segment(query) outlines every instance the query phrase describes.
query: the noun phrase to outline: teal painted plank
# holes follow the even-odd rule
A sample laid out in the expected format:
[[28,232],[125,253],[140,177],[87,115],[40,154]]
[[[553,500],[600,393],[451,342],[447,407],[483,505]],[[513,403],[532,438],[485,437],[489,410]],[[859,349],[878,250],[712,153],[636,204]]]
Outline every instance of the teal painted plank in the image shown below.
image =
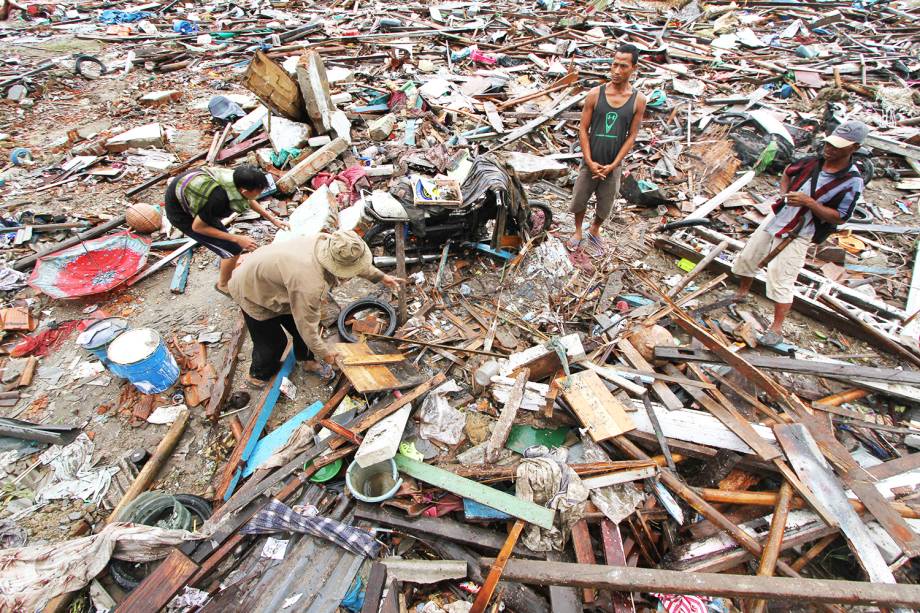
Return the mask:
[[170,288],[171,292],[176,294],[180,294],[185,292],[191,264],[194,248],[185,252],[178,258],[175,269]]
[[[241,457],[241,463],[247,463],[253,452],[281,393],[280,386],[284,377],[290,374],[293,369],[295,362],[293,349],[288,355],[275,379],[263,405],[254,428]],[[225,501],[230,498],[241,477],[242,471],[238,468],[224,496]]]
[[394,459],[400,471],[417,479],[463,497],[470,499],[546,529],[553,527],[554,511],[466,478],[461,477],[443,469],[416,461],[397,453]]
[[323,402],[317,401],[285,422],[261,439],[254,450],[247,464],[242,476],[247,477],[252,473],[289,439],[291,434],[299,425],[315,416],[323,406]]

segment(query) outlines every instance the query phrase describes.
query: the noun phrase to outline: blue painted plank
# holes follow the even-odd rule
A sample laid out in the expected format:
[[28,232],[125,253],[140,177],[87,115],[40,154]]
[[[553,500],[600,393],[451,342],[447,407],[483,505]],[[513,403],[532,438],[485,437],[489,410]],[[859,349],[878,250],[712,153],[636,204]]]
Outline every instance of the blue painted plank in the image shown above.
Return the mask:
[[259,441],[248,462],[242,476],[247,477],[252,473],[289,439],[291,434],[299,425],[315,416],[323,406],[323,402],[317,401],[289,419],[264,437]]
[[491,521],[501,521],[513,519],[511,515],[470,499],[464,498],[463,501],[464,513],[466,520]]
[[[241,464],[245,465],[252,455],[276,403],[280,396],[281,392],[280,388],[283,378],[292,372],[295,362],[293,349],[289,353],[271,387],[256,422],[255,426],[240,458]],[[242,470],[238,468],[224,496],[224,501],[228,500],[234,491],[241,477]]]
[[511,252],[504,250],[498,250],[492,249],[487,243],[478,243],[466,242],[465,245],[486,253],[509,261],[514,256]]

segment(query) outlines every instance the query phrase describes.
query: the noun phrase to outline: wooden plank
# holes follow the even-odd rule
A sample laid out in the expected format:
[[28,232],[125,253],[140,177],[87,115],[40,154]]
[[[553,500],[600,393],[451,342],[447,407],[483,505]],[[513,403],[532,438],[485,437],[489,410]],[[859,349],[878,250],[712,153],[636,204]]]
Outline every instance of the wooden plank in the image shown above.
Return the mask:
[[613,396],[595,372],[591,371],[584,371],[564,378],[561,383],[563,397],[587,429],[593,440],[597,442],[618,436],[636,427],[631,418],[627,415],[625,407]]
[[[627,562],[622,539],[618,525],[607,519],[601,521],[601,532],[606,563],[611,566],[627,567]],[[615,591],[610,593],[613,606],[613,613],[635,613],[635,608],[631,593],[622,591]]]
[[808,430],[802,424],[779,424],[774,427],[774,431],[793,468],[801,479],[814,491],[837,518],[840,528],[856,557],[872,582],[894,584],[895,579],[865,526],[848,501],[842,485],[833,474]]
[[[698,403],[715,416],[728,428],[746,443],[762,460],[769,461],[780,456],[780,451],[761,436],[743,416],[735,410],[718,402],[705,391],[689,386],[682,386]],[[673,365],[668,364],[664,370],[673,376],[678,376],[682,374]]]
[[[355,510],[355,517],[397,528],[413,534],[433,535],[454,542],[499,552],[504,542],[495,530],[457,521],[444,517],[408,516],[392,512],[381,506],[363,503],[359,503]],[[533,558],[540,556],[519,544],[513,551],[515,556]]]
[[494,425],[486,447],[485,456],[485,462],[490,463],[497,462],[499,454],[506,442],[518,410],[523,399],[525,385],[528,381],[529,369],[524,368],[517,375],[506,402],[503,407],[498,420]]
[[[920,372],[912,370],[903,370],[891,368],[868,367],[845,363],[828,362],[759,355],[745,352],[744,359],[752,366],[766,370],[777,370],[786,372],[819,376],[873,380],[914,385],[920,384]],[[663,346],[654,348],[656,358],[674,361],[714,363],[718,364],[725,362],[713,352],[697,349]]]
[[106,520],[106,524],[119,520],[118,515],[126,506],[152,485],[160,470],[168,461],[184,432],[189,420],[189,410],[184,410],[177,417],[157,446],[153,454],[138,474]]
[[479,591],[470,610],[470,613],[484,613],[485,610],[494,593],[502,574],[504,568],[509,559],[525,525],[525,521],[517,520],[512,527],[504,544],[499,553]]
[[865,470],[877,479],[884,479],[920,468],[920,452],[916,452],[911,454],[870,467]]
[[[573,548],[575,553],[575,557],[579,565],[592,565],[596,564],[596,560],[590,535],[586,519],[581,519],[572,526],[571,533]],[[583,591],[583,600],[586,605],[594,603],[597,599],[595,589],[591,587],[585,587]]]
[[243,78],[243,86],[251,91],[272,111],[293,121],[303,121],[307,119],[301,91],[295,79],[288,74],[286,70],[272,60],[263,51],[256,51]]
[[341,365],[352,366],[364,366],[399,363],[406,360],[405,354],[374,354],[372,355],[364,356],[346,357],[341,360]]
[[555,511],[465,478],[456,475],[440,468],[412,460],[398,453],[395,459],[399,470],[415,478],[465,498],[471,499],[518,518],[548,529],[552,527]]
[[386,581],[386,566],[379,562],[374,562],[371,566],[367,581],[363,605],[360,613],[378,613],[379,607]]
[[[920,356],[881,332],[877,329],[861,320],[842,303],[836,299],[826,294],[818,294],[818,300],[843,317],[850,320],[853,324],[862,329],[865,334],[875,339],[876,346],[917,366],[920,366]],[[920,380],[920,373],[914,372],[915,376]]]
[[156,272],[180,257],[186,252],[195,248],[198,243],[192,239],[187,239],[185,244],[152,265],[139,272],[125,281],[124,285],[131,286]]
[[398,290],[398,325],[403,326],[408,319],[407,308],[407,277],[405,255],[405,236],[407,229],[407,224],[404,222],[397,222],[394,227],[395,235],[395,241],[396,273],[398,278],[406,281],[400,284]]
[[193,250],[188,250],[179,257],[176,264],[176,268],[174,272],[170,287],[171,293],[178,294],[184,293],[186,288],[192,259]]
[[[617,343],[617,347],[626,359],[631,363],[633,367],[641,372],[648,373],[654,373],[654,368],[642,356],[634,346],[627,339],[620,339]],[[652,393],[670,410],[678,410],[684,407],[681,402],[665,383],[657,380],[651,385]]]
[[184,585],[190,575],[198,569],[198,565],[178,549],[173,549],[169,555],[161,563],[156,574],[158,581],[144,581],[127,596],[116,609],[116,613],[156,613],[160,610],[158,594],[165,592],[174,593]]
[[242,347],[246,327],[244,318],[239,316],[225,356],[223,364],[211,391],[205,414],[214,423],[219,417],[221,408],[229,395],[231,388],[230,383],[234,375],[239,353]]
[[375,355],[366,343],[337,343],[334,348],[343,358],[341,365],[342,371],[352,384],[358,393],[366,393],[386,391],[399,387],[400,383],[394,374],[385,365],[372,365],[354,366],[347,364],[348,360],[360,361]]
[[[439,386],[446,378],[444,373],[438,373],[434,377],[418,386],[411,391],[401,396],[385,406],[375,411],[369,411],[356,418],[348,424],[348,429],[357,434],[363,433],[374,425],[403,407],[418,399],[429,391]],[[335,449],[349,442],[345,439],[339,438],[328,443],[330,448]]]
[[[576,588],[564,586],[548,586],[552,613],[583,613],[584,606],[580,599],[579,592]],[[562,562],[566,561],[560,552],[550,551],[546,553],[546,561]]]
[[282,379],[290,373],[296,360],[289,344],[285,351],[281,368],[274,376],[261,395],[259,403],[252,410],[241,440],[236,446],[226,464],[223,475],[216,492],[219,499],[226,501],[231,496],[240,477],[243,468],[251,455],[279,397]]
[[[758,576],[773,576],[776,562],[780,553],[791,502],[794,492],[792,486],[784,480],[780,489],[778,499],[772,519],[770,529],[760,561],[757,573]],[[752,613],[761,613],[765,610],[766,602],[759,599],[752,607]]]
[[[700,595],[733,598],[759,598],[800,602],[837,603],[841,604],[920,608],[920,584],[898,584],[892,585],[850,581],[747,576],[734,574],[694,573],[655,569],[608,566],[585,566],[577,564],[526,560],[510,560],[504,569],[504,578],[522,583],[538,585],[566,585],[614,590]],[[481,564],[483,568],[490,566],[494,560],[483,557]]]

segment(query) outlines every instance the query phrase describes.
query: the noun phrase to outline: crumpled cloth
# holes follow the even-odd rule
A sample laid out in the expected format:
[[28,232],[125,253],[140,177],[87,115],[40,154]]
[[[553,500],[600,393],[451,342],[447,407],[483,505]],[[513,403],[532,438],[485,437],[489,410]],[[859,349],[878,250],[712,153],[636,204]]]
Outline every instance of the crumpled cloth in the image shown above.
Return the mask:
[[[530,524],[524,531],[520,542],[533,551],[562,551],[572,526],[584,516],[589,491],[583,484],[579,476],[566,463],[567,451],[564,447],[550,450],[545,447],[532,447],[525,453],[525,458],[519,465],[516,472],[516,497],[557,511],[555,525],[550,529],[544,529]],[[539,453],[539,457],[531,457]]]
[[[636,484],[629,482],[589,490],[592,503],[611,521],[617,524],[633,514],[635,510],[645,499],[645,494]],[[583,442],[583,459],[585,463],[606,462],[610,461],[609,455],[589,437],[584,437]]]
[[336,175],[326,172],[317,173],[311,180],[311,185],[315,190],[324,185],[328,186],[336,181],[343,182],[348,192],[340,193],[338,197],[340,205],[349,205],[353,204],[359,200],[361,196],[356,187],[361,180],[366,178],[367,174],[365,167],[360,165],[352,165]]
[[195,534],[185,531],[121,523],[113,523],[106,526],[97,534],[59,543],[0,550],[0,611],[39,611],[53,598],[63,593],[81,589],[104,569],[112,557],[133,562],[147,562],[166,557],[170,548],[185,541],[206,538],[211,534]]
[[316,512],[315,507],[307,507],[305,513],[300,513],[273,498],[240,530],[244,534],[269,534],[279,532],[292,532],[308,534],[325,539],[357,555],[375,558],[383,546],[367,531],[336,520],[320,516]]
[[420,409],[420,419],[419,436],[428,440],[435,440],[448,445],[456,445],[463,438],[463,431],[466,421],[465,416],[458,410],[450,406],[446,394],[461,391],[455,380],[451,379],[429,392],[424,400]]
[[98,17],[99,22],[106,24],[116,24],[137,22],[148,18],[155,17],[154,13],[146,11],[137,11],[133,12],[117,10],[104,10]]
[[0,291],[5,291],[18,290],[25,286],[29,275],[7,267],[0,267]]
[[516,212],[521,203],[526,202],[523,187],[509,167],[501,163],[493,155],[486,155],[475,158],[469,173],[461,185],[461,189],[463,200],[463,208],[469,207],[487,192],[491,190],[502,194],[503,203],[512,213]]
[[53,473],[37,488],[36,501],[41,502],[63,498],[80,499],[94,503],[98,503],[108,489],[111,482],[111,477],[120,470],[117,466],[99,467],[93,469],[93,460],[94,444],[85,433],[81,433],[73,442],[66,446],[54,445],[40,455],[38,460],[44,465],[50,465]]

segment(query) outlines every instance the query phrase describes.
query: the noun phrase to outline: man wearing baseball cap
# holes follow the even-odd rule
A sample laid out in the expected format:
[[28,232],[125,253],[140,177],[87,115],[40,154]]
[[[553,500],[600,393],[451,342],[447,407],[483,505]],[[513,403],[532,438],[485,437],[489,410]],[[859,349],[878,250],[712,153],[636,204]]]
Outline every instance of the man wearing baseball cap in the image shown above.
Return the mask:
[[838,226],[849,219],[864,188],[863,181],[851,158],[868,134],[870,129],[860,121],[848,121],[838,126],[831,135],[825,137],[822,155],[806,158],[792,163],[785,169],[780,184],[781,197],[773,205],[773,216],[767,218],[753,234],[735,261],[732,272],[741,278],[739,290],[735,295],[736,300],[743,300],[748,294],[761,263],[768,255],[773,256],[767,265],[767,297],[774,302],[774,318],[769,330],[757,340],[764,345],[775,345],[782,342],[782,324],[792,305],[795,293],[794,284],[804,264],[809,245],[823,242]]
[[262,387],[280,368],[282,356],[287,343],[286,330],[292,337],[295,357],[308,371],[329,376],[332,371],[315,360],[315,355],[330,365],[335,365],[338,354],[323,340],[320,330],[322,302],[329,289],[339,281],[359,276],[374,282],[379,281],[393,289],[398,288],[401,280],[386,274],[373,266],[369,248],[357,234],[348,230],[297,238],[260,247],[247,257],[233,273],[229,283],[229,293],[240,306],[253,343],[252,358],[248,382],[252,387]]

